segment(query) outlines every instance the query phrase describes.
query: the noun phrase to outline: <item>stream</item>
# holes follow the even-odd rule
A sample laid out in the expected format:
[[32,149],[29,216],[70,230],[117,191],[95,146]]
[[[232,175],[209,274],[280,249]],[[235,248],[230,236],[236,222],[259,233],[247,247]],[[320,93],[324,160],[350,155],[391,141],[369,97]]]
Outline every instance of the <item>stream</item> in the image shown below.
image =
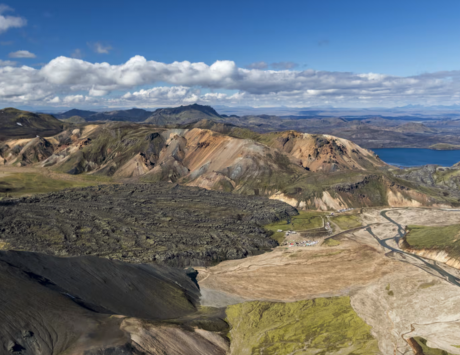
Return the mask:
[[[423,258],[413,254],[405,252],[401,250],[392,247],[388,245],[387,240],[395,240],[397,244],[400,239],[404,237],[404,228],[394,220],[387,216],[387,211],[380,212],[381,216],[398,227],[398,234],[394,237],[383,239],[379,239],[372,231],[371,227],[367,227],[366,230],[369,233],[385,248],[391,251],[409,256],[418,260],[422,262],[425,266],[439,274],[442,278],[446,279],[449,283],[460,287],[460,279],[449,273],[437,265],[434,260],[432,264],[428,262]],[[418,267],[420,266],[414,265]]]

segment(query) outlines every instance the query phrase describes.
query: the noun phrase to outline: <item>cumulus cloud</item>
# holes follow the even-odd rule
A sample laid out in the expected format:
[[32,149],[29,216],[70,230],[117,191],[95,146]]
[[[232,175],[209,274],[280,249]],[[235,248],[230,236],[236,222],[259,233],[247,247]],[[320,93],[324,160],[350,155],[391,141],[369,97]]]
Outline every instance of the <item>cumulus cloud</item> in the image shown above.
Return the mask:
[[89,91],[89,95],[92,96],[96,96],[96,97],[100,96],[104,96],[108,94],[109,92],[109,91],[102,89],[97,89],[93,87]]
[[57,104],[61,102],[60,98],[57,96],[50,99],[47,99],[46,102],[54,104]]
[[4,16],[3,13],[11,11],[13,11],[13,9],[6,5],[2,4],[0,4],[0,33],[2,33],[6,31],[11,28],[19,28],[27,25],[27,20],[21,17],[13,16]]
[[9,54],[9,57],[12,58],[36,58],[36,55],[26,50],[18,50],[20,51],[13,52]]
[[126,104],[129,102],[138,105],[146,106],[165,105],[165,104],[170,105],[191,104],[199,101],[200,89],[194,89],[182,86],[178,86],[176,87],[157,87],[146,90],[144,89],[132,93],[128,92],[119,99],[112,99],[112,104],[117,103],[121,105]]
[[263,61],[258,61],[260,62],[255,62],[250,64],[245,67],[248,69],[258,69],[263,70],[261,69],[266,69],[268,68],[268,64],[267,63]]
[[271,67],[277,70],[288,69],[292,69],[299,66],[297,65],[299,64],[292,62],[288,61],[286,62],[276,62],[271,64]]
[[[286,105],[293,106],[304,106],[326,104],[340,106],[395,106],[411,103],[438,104],[460,104],[460,71],[445,71],[406,77],[395,76],[378,73],[361,73],[318,71],[311,69],[301,70],[267,70],[240,68],[232,61],[217,61],[211,65],[203,63],[179,62],[167,63],[148,61],[144,57],[135,56],[123,64],[93,63],[75,58],[57,57],[41,68],[34,68],[27,66],[0,66],[0,102],[39,104],[45,102],[58,105],[85,104],[140,106],[146,107],[195,103],[266,106]],[[168,86],[154,87],[160,83],[166,83]]]
[[95,42],[97,43],[88,43],[88,46],[93,49],[93,51],[99,54],[108,54],[111,49],[112,51],[112,47],[109,45],[105,45],[99,42]]
[[81,95],[68,95],[63,98],[63,102],[68,104],[72,104],[81,103],[85,101],[85,96]]

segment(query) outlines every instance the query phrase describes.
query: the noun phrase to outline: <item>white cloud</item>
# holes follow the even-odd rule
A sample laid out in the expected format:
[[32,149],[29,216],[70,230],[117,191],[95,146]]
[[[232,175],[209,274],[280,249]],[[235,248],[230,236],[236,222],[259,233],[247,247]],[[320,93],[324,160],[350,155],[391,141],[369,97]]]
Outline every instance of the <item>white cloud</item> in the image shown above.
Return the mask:
[[13,11],[13,9],[6,5],[2,4],[0,4],[0,33],[2,33],[6,31],[11,28],[19,28],[27,25],[27,20],[21,17],[13,16],[4,16],[3,14],[4,12]]
[[182,86],[176,87],[157,87],[146,90],[144,89],[132,93],[128,92],[119,99],[112,100],[112,103],[119,102],[121,103],[126,102],[135,102],[142,105],[162,105],[166,103],[172,105],[177,105],[187,103],[194,103],[198,101],[200,90],[198,89],[193,89]]
[[81,95],[69,95],[64,97],[63,102],[69,104],[81,103],[85,101],[85,96]]
[[112,47],[109,45],[105,45],[99,42],[95,42],[97,43],[88,43],[88,46],[94,50],[94,52],[101,54],[108,54],[111,49],[112,51]]
[[80,49],[76,49],[72,52],[71,57],[74,58],[81,59],[83,56],[82,51]]
[[283,62],[276,62],[271,64],[271,67],[277,70],[286,69],[292,69],[298,67],[298,64],[293,62],[287,61]]
[[108,94],[110,92],[106,90],[97,89],[93,87],[93,88],[90,89],[89,94],[91,96],[104,96]]
[[1,67],[6,66],[14,66],[18,63],[17,62],[8,60],[0,60],[0,65]]
[[263,70],[261,69],[266,69],[268,68],[268,64],[267,63],[263,61],[258,61],[260,62],[254,62],[246,66],[247,69],[258,69]]
[[48,103],[56,104],[61,102],[60,98],[57,96],[51,99],[47,100]]
[[26,50],[18,50],[20,51],[13,52],[9,54],[9,57],[12,58],[36,58],[36,55]]
[[[197,102],[212,104],[267,106],[287,105],[292,106],[303,106],[329,104],[340,106],[397,106],[409,103],[436,104],[460,104],[460,70],[431,73],[408,77],[402,77],[376,73],[361,73],[318,71],[310,69],[306,70],[266,70],[239,68],[233,61],[217,61],[211,65],[203,63],[179,62],[167,63],[148,61],[143,57],[135,56],[124,64],[112,65],[108,63],[91,63],[77,58],[57,57],[41,68],[4,66],[0,68],[0,102],[39,104],[59,97],[61,101],[53,101],[52,104],[78,104],[121,105],[151,106],[176,105]],[[153,87],[159,83],[165,83],[169,86]]]

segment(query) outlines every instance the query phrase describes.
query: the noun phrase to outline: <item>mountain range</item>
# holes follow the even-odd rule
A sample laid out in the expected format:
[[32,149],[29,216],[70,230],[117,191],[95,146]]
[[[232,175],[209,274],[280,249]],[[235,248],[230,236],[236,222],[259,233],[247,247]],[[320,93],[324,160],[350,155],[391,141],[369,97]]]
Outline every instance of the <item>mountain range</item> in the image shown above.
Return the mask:
[[[379,159],[374,153],[348,140],[329,135],[301,133],[293,130],[280,132],[258,133],[248,129],[209,119],[183,125],[165,126],[124,122],[90,123],[75,125],[51,137],[37,137],[30,139],[11,139],[0,145],[0,159],[5,166],[36,166],[74,175],[85,174],[108,177],[119,181],[154,182],[164,181],[247,195],[263,195],[284,201],[298,208],[335,209],[350,207],[373,206],[433,205],[445,203],[458,203],[454,195],[445,196],[436,185],[420,190],[415,179],[400,179],[392,172],[392,168]],[[183,114],[183,108],[173,114]],[[212,115],[215,111],[209,109],[206,113]]]
[[152,111],[137,109],[110,111],[105,112],[85,111],[74,109],[55,116],[66,123],[77,123],[103,121],[122,121],[153,124],[158,126],[191,124],[204,119],[243,127],[261,133],[290,130],[309,133],[328,134],[351,140],[366,148],[383,148],[398,147],[427,148],[436,144],[460,145],[460,121],[442,116],[426,117],[407,114],[395,117],[390,117],[379,115],[370,115],[364,111],[359,115],[343,115],[339,112],[311,111],[298,111],[296,115],[283,115],[251,114],[244,116],[220,114],[210,106],[193,105],[170,108],[163,108]]

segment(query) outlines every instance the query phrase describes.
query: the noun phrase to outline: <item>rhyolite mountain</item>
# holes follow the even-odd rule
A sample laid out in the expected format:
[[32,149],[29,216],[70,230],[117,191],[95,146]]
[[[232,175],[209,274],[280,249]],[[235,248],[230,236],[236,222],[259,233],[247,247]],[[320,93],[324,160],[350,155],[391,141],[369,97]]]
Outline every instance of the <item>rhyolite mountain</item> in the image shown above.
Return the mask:
[[202,120],[192,124],[161,127],[153,125],[118,122],[78,125],[47,139],[11,140],[0,145],[0,154],[3,164],[17,166],[33,165],[71,174],[91,174],[108,176],[116,180],[150,182],[164,181],[247,195],[263,195],[282,200],[298,208],[329,209],[338,209],[346,207],[381,206],[429,205],[455,202],[437,190],[418,191],[417,184],[395,178],[389,167],[373,153],[347,140],[328,135],[308,134],[294,131],[274,132],[262,134],[243,128],[212,120]]

